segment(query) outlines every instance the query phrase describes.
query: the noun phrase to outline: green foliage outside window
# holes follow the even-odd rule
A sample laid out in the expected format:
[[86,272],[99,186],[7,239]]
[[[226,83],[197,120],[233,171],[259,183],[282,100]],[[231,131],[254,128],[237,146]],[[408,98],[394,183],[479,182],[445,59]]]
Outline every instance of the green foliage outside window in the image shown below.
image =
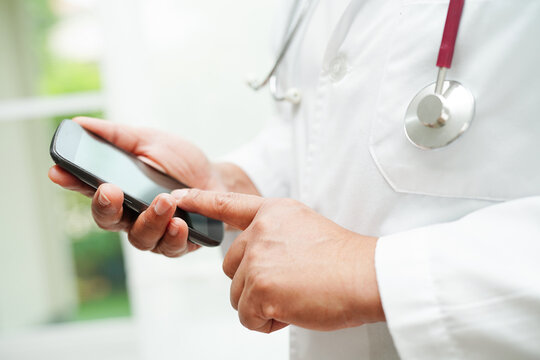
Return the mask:
[[85,91],[95,91],[101,88],[98,65],[95,63],[79,63],[66,60],[52,58],[48,58],[45,63],[43,76],[39,85],[39,90],[42,94],[55,95]]
[[[125,267],[119,234],[104,231],[98,228],[93,221],[91,213],[91,199],[85,197],[80,194],[66,191],[64,195],[66,203],[66,210],[68,215],[65,222],[65,230],[71,241],[77,280],[77,286],[79,302],[78,311],[71,320],[78,321],[129,316],[131,312],[126,283]],[[52,120],[51,124],[55,127],[66,117],[59,117]],[[101,117],[101,114],[83,114],[87,116]]]
[[93,91],[98,91],[101,87],[101,83],[99,73],[99,67],[97,62],[79,62],[68,59],[63,59],[56,56],[50,51],[49,40],[50,31],[57,23],[61,19],[51,9],[51,5],[52,1],[42,0],[24,0],[24,6],[25,12],[31,20],[30,24],[32,41],[35,45],[33,50],[38,62],[39,70],[40,74],[37,89],[39,95],[54,95],[78,92]]
[[73,241],[73,251],[76,261],[76,271],[78,279],[78,288],[80,303],[79,310],[75,320],[87,320],[101,318],[124,316],[130,316],[130,309],[126,291],[124,265],[121,246],[117,234],[94,230]]
[[[123,257],[119,235],[102,231],[93,223],[90,208],[90,200],[81,195],[65,191],[67,217],[64,223],[65,230],[71,240],[73,257],[76,271],[79,302],[78,312],[74,316],[73,321],[125,316],[130,316],[130,307],[127,292]],[[36,95],[49,96],[90,91],[99,91],[101,86],[98,61],[84,62],[59,57],[50,50],[49,37],[51,30],[61,20],[61,15],[55,14],[52,7],[53,1],[41,0],[24,0],[25,21],[29,22],[31,40],[37,66],[36,87]],[[72,115],[50,119],[51,131],[65,118],[70,118]],[[95,114],[73,114],[103,117],[101,113]]]

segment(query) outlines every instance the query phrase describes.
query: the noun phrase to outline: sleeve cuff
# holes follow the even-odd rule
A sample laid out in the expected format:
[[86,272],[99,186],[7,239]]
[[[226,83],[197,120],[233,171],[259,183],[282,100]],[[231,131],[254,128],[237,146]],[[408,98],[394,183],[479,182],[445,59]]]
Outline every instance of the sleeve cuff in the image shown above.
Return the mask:
[[[378,285],[388,325],[396,347],[402,359],[446,359],[455,358],[452,344],[436,294],[435,284],[432,277],[430,262],[430,238],[435,235],[430,227],[414,230],[389,236],[381,237],[378,242],[375,259]],[[436,225],[436,237],[444,233],[443,225]]]

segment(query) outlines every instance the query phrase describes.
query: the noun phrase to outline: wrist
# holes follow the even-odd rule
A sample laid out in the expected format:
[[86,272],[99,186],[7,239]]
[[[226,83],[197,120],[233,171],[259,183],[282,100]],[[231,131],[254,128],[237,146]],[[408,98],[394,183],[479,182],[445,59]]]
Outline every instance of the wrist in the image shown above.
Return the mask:
[[211,186],[213,190],[227,192],[231,192],[255,195],[260,195],[260,193],[248,175],[238,166],[232,163],[227,163],[224,162],[220,163],[211,163],[211,171],[212,175],[209,183],[209,187]]

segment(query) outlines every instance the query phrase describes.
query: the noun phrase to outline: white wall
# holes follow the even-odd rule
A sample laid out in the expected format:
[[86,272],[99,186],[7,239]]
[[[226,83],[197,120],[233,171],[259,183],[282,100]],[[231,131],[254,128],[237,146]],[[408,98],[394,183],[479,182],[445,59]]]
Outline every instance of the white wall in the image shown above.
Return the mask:
[[[243,0],[227,1],[211,0],[104,0],[102,6],[106,35],[104,71],[108,105],[107,114],[112,120],[148,125],[176,132],[198,144],[212,156],[219,156],[251,138],[259,130],[270,113],[272,104],[267,93],[253,94],[244,83],[248,72],[264,73],[274,57],[270,50],[275,2],[270,0],[255,1]],[[138,253],[126,245],[132,297],[136,319],[139,326],[139,344],[146,359],[279,359],[287,358],[287,331],[268,336],[249,332],[241,327],[236,314],[229,304],[229,280],[221,273],[221,255],[219,250],[203,249],[183,259],[170,260],[150,254]]]

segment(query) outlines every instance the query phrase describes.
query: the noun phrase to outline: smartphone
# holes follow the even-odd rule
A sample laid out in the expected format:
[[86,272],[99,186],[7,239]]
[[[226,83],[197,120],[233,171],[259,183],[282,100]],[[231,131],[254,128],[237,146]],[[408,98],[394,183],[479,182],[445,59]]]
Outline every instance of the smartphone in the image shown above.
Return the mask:
[[[149,207],[156,196],[162,193],[169,193],[176,189],[187,188],[187,186],[145,163],[132,154],[126,152],[107,141],[85,129],[75,122],[70,120],[64,120],[58,127],[52,140],[50,148],[50,154],[55,163],[96,190],[102,183],[109,183],[119,186],[124,192],[124,206],[139,214]],[[222,222],[197,214],[177,209],[175,216],[183,219],[189,227],[189,241],[203,246],[212,247],[219,246],[223,239],[224,227]]]

